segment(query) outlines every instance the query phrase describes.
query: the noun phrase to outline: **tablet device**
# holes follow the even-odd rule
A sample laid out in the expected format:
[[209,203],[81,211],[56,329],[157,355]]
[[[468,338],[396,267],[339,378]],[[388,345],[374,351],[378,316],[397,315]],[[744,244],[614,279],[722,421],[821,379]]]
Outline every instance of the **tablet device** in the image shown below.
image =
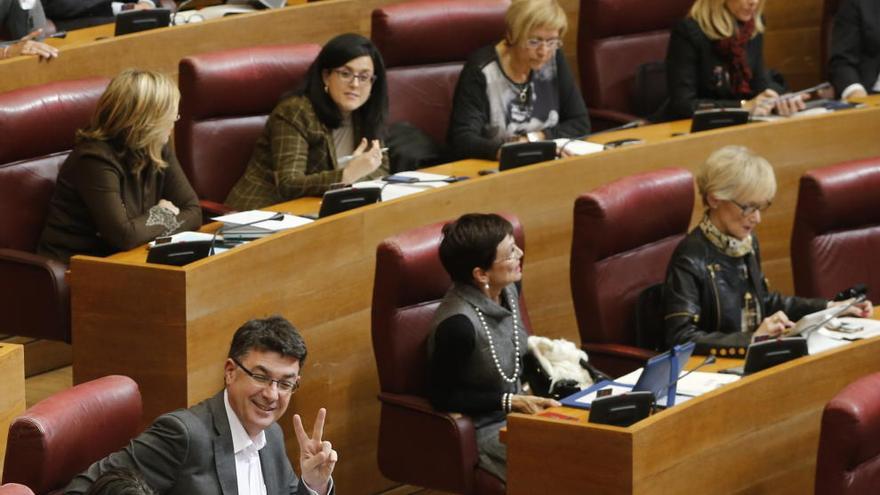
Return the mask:
[[158,9],[121,11],[116,17],[114,36],[118,36],[168,26],[170,25],[171,14],[169,9],[156,8]]
[[753,344],[748,347],[743,370],[743,375],[748,375],[797,358],[808,355],[807,338],[794,337],[796,338],[790,338],[769,340]]
[[189,241],[157,244],[148,250],[147,262],[167,265],[182,266],[192,262],[209,256],[213,242],[212,240],[202,240],[198,241]]
[[708,109],[706,110],[698,110],[693,114],[690,132],[692,133],[748,123],[750,112],[744,109]]
[[500,150],[499,169],[502,171],[536,163],[554,160],[556,157],[556,143],[553,141],[535,141],[537,142],[507,143],[501,146]]
[[323,196],[320,209],[318,216],[321,218],[353,209],[362,206],[378,202],[381,198],[381,188],[377,187],[365,187],[363,188],[346,188],[327,191]]

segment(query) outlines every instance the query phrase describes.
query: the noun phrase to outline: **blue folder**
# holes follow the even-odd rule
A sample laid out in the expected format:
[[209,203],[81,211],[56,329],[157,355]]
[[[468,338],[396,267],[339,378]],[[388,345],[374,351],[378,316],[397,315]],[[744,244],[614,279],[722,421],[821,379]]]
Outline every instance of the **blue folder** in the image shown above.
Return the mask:
[[[638,380],[634,386],[606,380],[595,384],[581,391],[562,399],[561,403],[566,406],[585,409],[589,409],[593,399],[584,400],[584,398],[593,394],[595,399],[595,393],[602,389],[609,388],[618,393],[625,393],[631,391],[651,391],[659,403],[668,407],[674,405],[675,401],[677,380],[685,364],[694,350],[695,345],[693,342],[673,347],[673,349],[653,357],[648,360]],[[664,405],[663,398],[667,398]]]

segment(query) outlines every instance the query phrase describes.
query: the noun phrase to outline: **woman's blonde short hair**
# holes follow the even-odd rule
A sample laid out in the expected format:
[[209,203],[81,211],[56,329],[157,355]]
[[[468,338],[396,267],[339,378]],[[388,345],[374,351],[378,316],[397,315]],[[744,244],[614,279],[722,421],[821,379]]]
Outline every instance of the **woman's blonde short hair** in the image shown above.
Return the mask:
[[129,164],[135,173],[149,164],[164,169],[168,164],[162,159],[162,150],[167,141],[177,116],[180,93],[174,81],[165,74],[149,70],[127,69],[116,76],[110,83],[98,101],[96,109],[88,126],[77,133],[78,140],[88,139],[106,141],[117,141],[124,146],[131,160]]
[[[728,38],[734,35],[737,29],[737,20],[734,16],[726,7],[726,0],[696,0],[690,9],[689,16],[694,19],[709,39],[716,40]],[[755,28],[752,37],[764,31],[762,16],[763,10],[766,0],[760,0],[755,16]]]
[[710,194],[720,200],[729,200],[740,201],[758,199],[762,201],[769,201],[775,196],[777,184],[772,166],[767,160],[742,146],[725,146],[712,153],[696,172],[696,182],[705,207],[709,208],[707,199]]
[[505,19],[507,32],[507,41],[512,45],[518,43],[532,31],[537,28],[545,28],[559,31],[559,38],[563,37],[567,29],[567,16],[556,0],[513,0],[506,13]]

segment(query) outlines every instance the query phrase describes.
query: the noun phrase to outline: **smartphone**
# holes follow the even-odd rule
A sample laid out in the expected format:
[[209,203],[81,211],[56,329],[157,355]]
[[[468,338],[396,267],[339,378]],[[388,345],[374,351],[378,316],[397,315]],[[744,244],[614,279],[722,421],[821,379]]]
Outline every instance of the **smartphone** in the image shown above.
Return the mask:
[[396,174],[394,175],[386,176],[383,180],[389,183],[414,183],[419,182],[419,179],[416,177],[405,176]]
[[605,389],[600,389],[596,394],[596,398],[607,397],[605,396],[610,396],[612,392],[612,388],[603,388]]
[[156,246],[166,244],[172,242],[172,236],[164,236],[160,237],[155,238],[155,244]]

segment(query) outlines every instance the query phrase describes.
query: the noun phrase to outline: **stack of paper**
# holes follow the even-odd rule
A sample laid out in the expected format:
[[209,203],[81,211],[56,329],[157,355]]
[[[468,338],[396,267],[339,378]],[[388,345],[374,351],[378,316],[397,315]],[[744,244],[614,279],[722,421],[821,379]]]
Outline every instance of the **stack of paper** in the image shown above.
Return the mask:
[[257,210],[251,210],[212,218],[212,220],[223,222],[221,230],[224,240],[236,240],[257,239],[281,231],[297,227],[312,222],[313,220],[299,216],[269,211]]
[[411,177],[417,180],[417,182],[411,183],[391,183],[381,180],[377,180],[358,182],[351,186],[357,188],[372,187],[378,187],[382,189],[382,201],[386,201],[402,197],[432,189],[449,185],[446,181],[451,176],[414,171],[408,171],[395,174],[396,176]]

